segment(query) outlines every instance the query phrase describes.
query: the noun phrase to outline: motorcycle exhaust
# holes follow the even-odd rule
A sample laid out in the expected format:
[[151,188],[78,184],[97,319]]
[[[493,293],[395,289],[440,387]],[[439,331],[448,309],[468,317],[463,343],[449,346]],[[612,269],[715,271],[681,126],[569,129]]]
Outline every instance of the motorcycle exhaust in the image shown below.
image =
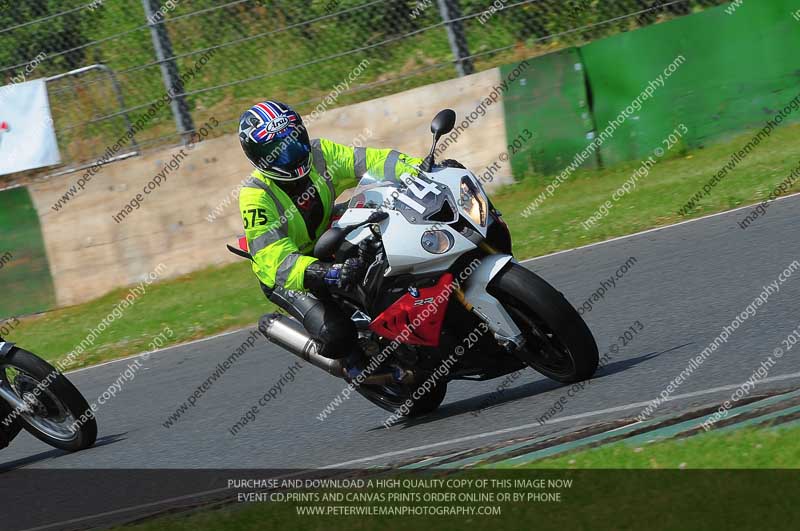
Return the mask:
[[296,320],[281,314],[267,314],[260,319],[259,329],[266,338],[284,349],[335,376],[344,378],[344,367],[341,360],[327,358],[319,354],[320,344],[308,335],[304,328]]
[[[267,314],[260,319],[259,329],[266,339],[315,366],[339,378],[344,378],[345,372],[343,360],[327,358],[319,354],[320,346],[319,342],[310,337],[302,325],[293,318],[280,314]],[[386,385],[394,382],[391,375],[372,375],[364,378],[362,383],[377,385]]]

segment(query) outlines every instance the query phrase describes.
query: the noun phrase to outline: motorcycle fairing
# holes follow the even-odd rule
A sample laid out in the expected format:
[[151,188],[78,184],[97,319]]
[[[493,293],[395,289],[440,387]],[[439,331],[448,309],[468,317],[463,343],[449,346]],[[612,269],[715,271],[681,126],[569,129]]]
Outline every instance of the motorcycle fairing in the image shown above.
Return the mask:
[[481,263],[473,272],[467,282],[466,289],[464,295],[467,302],[473,306],[473,310],[484,320],[492,331],[503,339],[516,340],[521,336],[521,332],[508,312],[499,301],[488,292],[487,288],[492,279],[513,259],[513,255],[495,254],[482,258]]
[[375,334],[390,340],[398,339],[405,344],[432,347],[439,347],[441,330],[451,295],[454,289],[452,273],[445,273],[435,285],[429,287],[413,288],[414,294],[406,293],[374,319],[369,327]]

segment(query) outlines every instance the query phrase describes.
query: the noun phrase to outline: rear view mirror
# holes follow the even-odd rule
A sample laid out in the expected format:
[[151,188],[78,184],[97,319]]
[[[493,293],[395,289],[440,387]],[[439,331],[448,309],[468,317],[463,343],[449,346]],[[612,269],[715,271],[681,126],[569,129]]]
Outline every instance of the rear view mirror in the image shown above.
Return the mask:
[[444,109],[437,114],[432,121],[431,126],[431,131],[434,136],[433,143],[429,154],[423,161],[420,168],[424,172],[430,172],[434,163],[435,149],[438,141],[442,136],[452,131],[454,127],[456,119],[456,113],[451,109]]
[[442,136],[452,131],[454,127],[456,119],[456,113],[451,109],[444,109],[435,116],[431,124],[431,132],[434,134],[436,141]]

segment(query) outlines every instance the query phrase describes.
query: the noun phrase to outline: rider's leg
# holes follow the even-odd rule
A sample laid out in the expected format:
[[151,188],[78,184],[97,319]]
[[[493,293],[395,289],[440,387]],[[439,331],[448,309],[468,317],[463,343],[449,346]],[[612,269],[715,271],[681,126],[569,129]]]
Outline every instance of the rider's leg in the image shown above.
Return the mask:
[[261,283],[262,290],[269,300],[282,308],[302,324],[308,333],[322,345],[321,355],[332,359],[351,358],[355,359],[361,357],[361,352],[357,345],[357,332],[354,324],[337,305],[330,301],[321,300],[309,292],[289,291],[279,288],[273,290]]
[[385,373],[391,374],[398,382],[404,377],[401,370],[383,366],[368,368],[365,356],[357,341],[358,335],[354,324],[335,303],[318,298],[307,292],[290,291],[279,289],[272,290],[261,284],[262,290],[268,299],[285,310],[302,324],[311,337],[319,341],[322,347],[320,354],[331,359],[344,359],[344,376],[351,381],[357,381],[358,376],[363,374],[378,375]]

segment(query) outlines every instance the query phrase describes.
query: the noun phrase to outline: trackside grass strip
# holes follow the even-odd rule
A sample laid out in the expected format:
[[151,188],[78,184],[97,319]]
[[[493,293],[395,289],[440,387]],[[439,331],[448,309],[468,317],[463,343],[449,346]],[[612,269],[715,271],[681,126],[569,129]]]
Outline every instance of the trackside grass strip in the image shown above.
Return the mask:
[[[797,469],[800,465],[800,426],[786,427],[773,429],[763,428],[759,429],[747,428],[719,433],[712,431],[684,439],[670,440],[641,445],[631,445],[621,442],[536,461],[518,467],[524,469],[716,469]],[[486,467],[503,468],[506,464],[499,462]]]

